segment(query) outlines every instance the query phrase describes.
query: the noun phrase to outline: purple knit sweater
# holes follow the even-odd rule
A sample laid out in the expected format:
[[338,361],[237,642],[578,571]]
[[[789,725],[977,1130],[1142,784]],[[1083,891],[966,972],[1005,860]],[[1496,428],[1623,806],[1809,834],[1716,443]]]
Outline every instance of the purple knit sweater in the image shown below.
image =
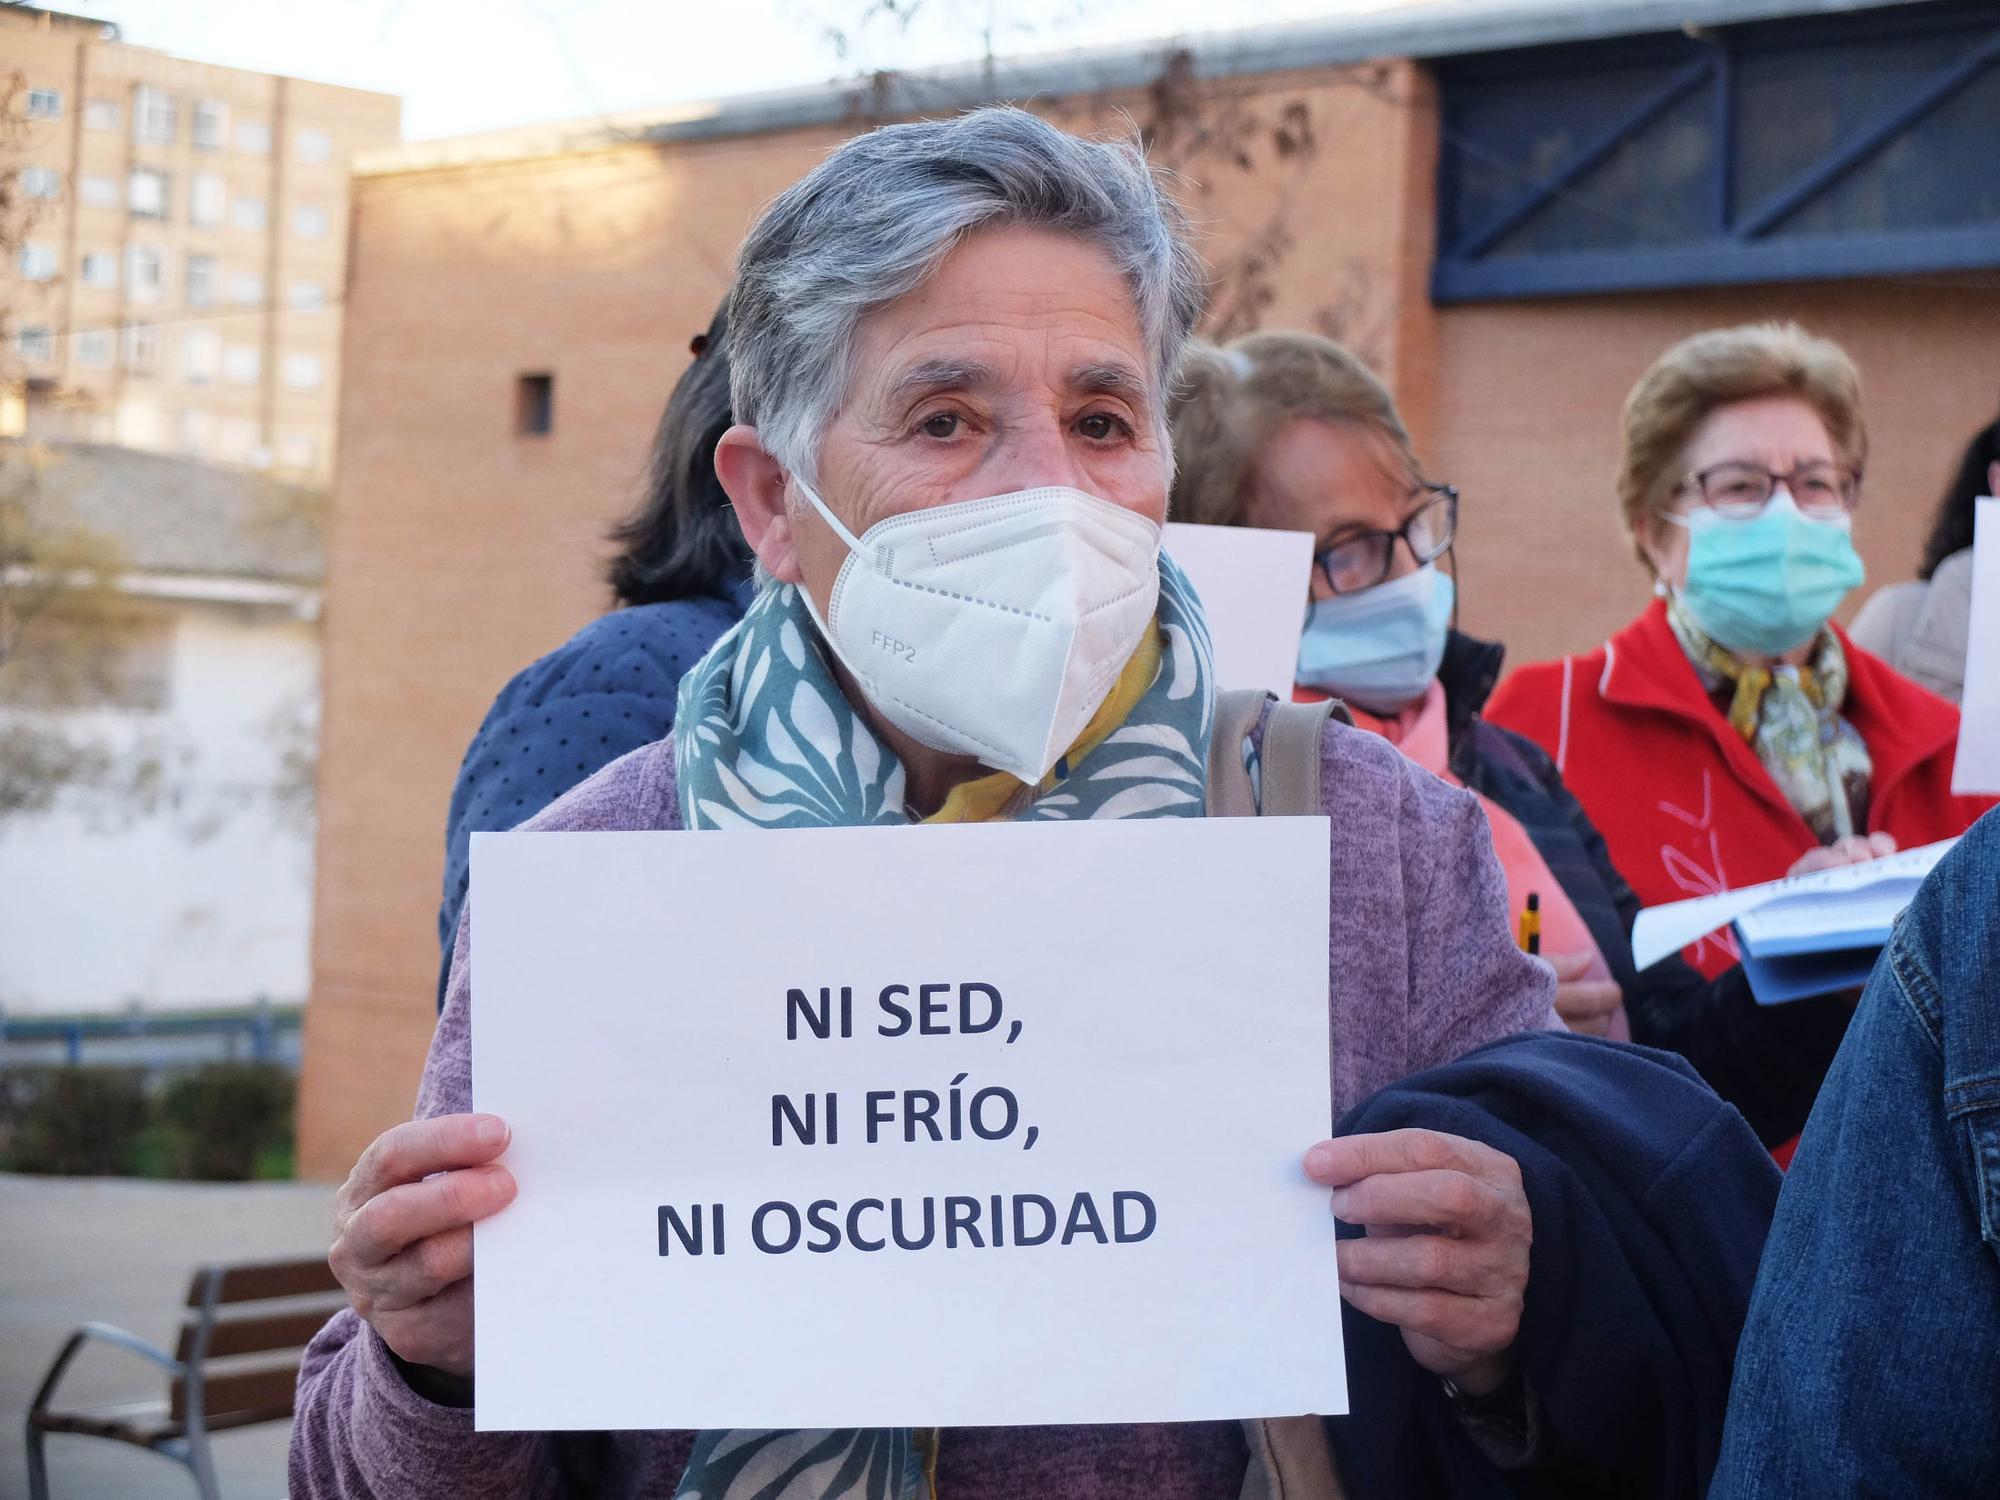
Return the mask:
[[[1511,1033],[1554,1026],[1551,972],[1520,954],[1510,937],[1501,875],[1477,800],[1420,770],[1379,737],[1333,724],[1322,747],[1322,802],[1331,814],[1330,1073],[1334,1117],[1389,1083]],[[474,1433],[471,1411],[435,1405],[410,1390],[375,1332],[344,1310],[314,1339],[303,1362],[289,1463],[293,1497],[489,1499],[499,1496],[671,1496],[692,1438],[685,1433]],[[1237,1494],[1248,1457],[1237,1423],[947,1429],[941,1437],[938,1488],[944,1500],[994,1500],[1025,1495],[1102,1500],[1210,1500]],[[671,742],[662,740],[613,762],[524,826],[543,830],[644,830],[681,828]],[[469,913],[461,922],[447,996],[419,1090],[418,1118],[471,1109]]]

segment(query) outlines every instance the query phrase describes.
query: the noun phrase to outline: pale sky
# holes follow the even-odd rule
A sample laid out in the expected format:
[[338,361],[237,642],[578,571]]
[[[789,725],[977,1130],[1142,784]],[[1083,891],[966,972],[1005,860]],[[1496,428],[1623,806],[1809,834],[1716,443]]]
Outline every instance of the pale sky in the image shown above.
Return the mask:
[[[396,93],[404,98],[404,138],[415,140],[824,81],[861,72],[978,60],[990,25],[996,56],[1133,42],[1295,19],[1394,8],[1400,0],[319,0],[42,0],[43,4],[118,23],[125,41],[193,59]],[[837,28],[849,34],[845,58],[828,33]]]

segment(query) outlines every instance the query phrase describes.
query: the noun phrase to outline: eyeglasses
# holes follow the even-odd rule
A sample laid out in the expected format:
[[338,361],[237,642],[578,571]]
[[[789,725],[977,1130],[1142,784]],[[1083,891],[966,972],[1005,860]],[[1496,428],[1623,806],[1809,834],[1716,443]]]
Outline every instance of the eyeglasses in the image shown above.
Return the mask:
[[1782,475],[1757,464],[1730,462],[1684,476],[1675,492],[1697,491],[1704,505],[1726,519],[1752,519],[1762,513],[1782,483],[1802,513],[1820,519],[1836,519],[1851,511],[1857,502],[1860,470],[1834,462],[1810,462]]
[[1313,561],[1329,587],[1336,594],[1355,594],[1384,582],[1392,568],[1394,546],[1399,539],[1405,542],[1418,565],[1432,562],[1452,546],[1457,524],[1458,491],[1448,484],[1423,483],[1416,492],[1431,496],[1396,530],[1370,530],[1346,538],[1316,554]]

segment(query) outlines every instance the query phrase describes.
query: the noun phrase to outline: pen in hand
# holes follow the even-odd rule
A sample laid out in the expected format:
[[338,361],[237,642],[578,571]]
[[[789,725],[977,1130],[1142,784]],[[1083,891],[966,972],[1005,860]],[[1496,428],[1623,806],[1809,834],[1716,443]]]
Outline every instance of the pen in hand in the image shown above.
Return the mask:
[[1538,892],[1529,892],[1526,901],[1526,906],[1519,919],[1519,945],[1524,952],[1532,956],[1538,956],[1540,951],[1541,931],[1541,918]]

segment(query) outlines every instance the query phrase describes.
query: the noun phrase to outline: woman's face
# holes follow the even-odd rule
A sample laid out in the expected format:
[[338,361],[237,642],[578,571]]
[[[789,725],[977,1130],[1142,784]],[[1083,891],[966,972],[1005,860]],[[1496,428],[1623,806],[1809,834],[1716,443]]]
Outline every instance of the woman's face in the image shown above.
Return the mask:
[[[1809,404],[1792,397],[1778,395],[1719,406],[1703,421],[1681,457],[1678,475],[1700,473],[1723,463],[1755,464],[1777,474],[1789,474],[1806,463],[1838,461],[1834,444],[1817,412]],[[1655,517],[1649,522],[1643,542],[1658,577],[1678,590],[1686,584],[1688,529]],[[1700,506],[1700,496],[1691,488],[1673,498],[1669,510],[1682,516]]]
[[[1358,423],[1334,423],[1298,416],[1280,424],[1256,455],[1246,480],[1244,524],[1264,528],[1303,531],[1313,535],[1316,554],[1364,531],[1396,531],[1431,495],[1421,490],[1399,446],[1375,429]],[[1407,546],[1393,547],[1388,579],[1406,576],[1419,566]],[[1329,597],[1333,592],[1320,567],[1310,574],[1313,598]]]
[[[1110,259],[1094,245],[1049,231],[1010,227],[971,234],[949,255],[927,285],[871,313],[859,326],[852,381],[821,445],[818,493],[857,536],[888,516],[1049,485],[1076,488],[1162,523],[1165,514],[1170,464],[1160,439],[1160,395],[1127,283]],[[815,511],[796,499],[787,507],[799,578],[823,609],[848,550]]]

